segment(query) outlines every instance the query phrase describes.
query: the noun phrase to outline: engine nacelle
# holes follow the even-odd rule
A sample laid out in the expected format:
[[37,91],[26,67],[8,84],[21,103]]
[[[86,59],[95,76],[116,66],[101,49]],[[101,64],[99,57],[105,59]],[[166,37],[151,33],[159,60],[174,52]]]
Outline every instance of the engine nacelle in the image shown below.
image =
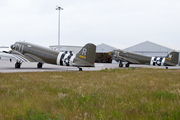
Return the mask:
[[166,58],[158,57],[152,57],[150,63],[150,65],[154,65],[155,67],[155,65],[162,66],[164,65],[165,59]]
[[68,66],[72,66],[74,58],[75,58],[76,54],[74,54],[70,51],[71,52],[64,51],[66,52],[60,52],[57,57],[57,65]]

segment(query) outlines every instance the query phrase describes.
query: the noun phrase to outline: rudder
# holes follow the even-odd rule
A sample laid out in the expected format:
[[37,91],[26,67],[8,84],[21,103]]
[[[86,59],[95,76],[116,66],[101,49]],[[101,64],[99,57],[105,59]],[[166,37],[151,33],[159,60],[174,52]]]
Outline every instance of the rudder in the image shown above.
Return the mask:
[[176,66],[178,64],[179,56],[179,52],[172,51],[172,52],[168,54],[165,58],[166,58],[165,61],[165,65],[168,66]]
[[74,66],[81,67],[94,67],[95,58],[96,52],[96,46],[93,44],[91,43],[89,43],[85,45],[78,53],[74,59],[73,64],[74,62]]

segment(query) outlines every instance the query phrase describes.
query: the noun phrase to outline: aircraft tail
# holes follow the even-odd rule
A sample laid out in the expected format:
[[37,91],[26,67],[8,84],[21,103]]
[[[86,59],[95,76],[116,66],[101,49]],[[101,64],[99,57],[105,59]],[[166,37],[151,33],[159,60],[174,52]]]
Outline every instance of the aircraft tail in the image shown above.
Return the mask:
[[78,53],[74,59],[73,64],[73,66],[82,67],[94,67],[95,58],[96,52],[96,46],[93,44],[89,43],[85,45]]
[[179,58],[179,52],[172,51],[172,52],[168,54],[165,58],[165,62],[164,65],[167,66],[176,66],[178,64]]

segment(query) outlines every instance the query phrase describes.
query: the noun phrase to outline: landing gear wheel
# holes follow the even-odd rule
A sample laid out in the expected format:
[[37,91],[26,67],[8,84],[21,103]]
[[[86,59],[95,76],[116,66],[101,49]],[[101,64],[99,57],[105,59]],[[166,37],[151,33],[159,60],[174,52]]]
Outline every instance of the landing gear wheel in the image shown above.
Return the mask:
[[121,61],[119,63],[119,67],[123,67],[123,65]]
[[83,71],[82,68],[79,68],[79,71]]
[[21,64],[21,63],[16,62],[15,64],[15,68],[20,68]]
[[128,64],[127,62],[126,67],[129,67],[129,63]]
[[44,64],[39,62],[37,65],[37,68],[42,68],[43,65]]
[[165,68],[168,69],[168,67]]

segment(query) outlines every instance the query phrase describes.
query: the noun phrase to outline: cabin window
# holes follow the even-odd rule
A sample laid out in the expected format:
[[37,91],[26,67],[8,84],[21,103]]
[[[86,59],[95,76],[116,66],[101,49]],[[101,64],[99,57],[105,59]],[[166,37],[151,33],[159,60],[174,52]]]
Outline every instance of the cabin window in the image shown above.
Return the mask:
[[51,55],[49,55],[49,58],[51,58]]

